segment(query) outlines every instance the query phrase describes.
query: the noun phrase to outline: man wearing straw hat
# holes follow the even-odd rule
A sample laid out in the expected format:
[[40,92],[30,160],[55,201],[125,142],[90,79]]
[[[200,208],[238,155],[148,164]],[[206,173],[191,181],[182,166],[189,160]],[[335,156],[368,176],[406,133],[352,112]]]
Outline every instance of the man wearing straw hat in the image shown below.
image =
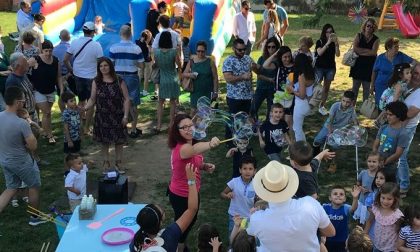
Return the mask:
[[261,243],[260,251],[286,251],[290,252],[313,251],[320,251],[320,245],[317,236],[317,230],[319,229],[322,236],[331,237],[335,235],[335,230],[329,218],[318,201],[309,196],[298,199],[292,199],[297,190],[299,184],[299,180],[296,172],[291,167],[282,164],[276,161],[271,161],[265,167],[258,171],[253,180],[254,189],[257,195],[262,199],[269,202],[269,208],[263,211],[258,211],[251,215],[249,225],[246,231],[250,235],[257,237]]
[[[37,210],[39,203],[39,187],[41,186],[40,173],[36,161],[31,157],[30,152],[37,150],[37,141],[31,130],[30,126],[25,120],[18,118],[16,114],[18,110],[23,108],[25,103],[25,97],[23,91],[20,87],[12,86],[6,89],[4,98],[7,106],[6,110],[0,113],[0,144],[0,166],[2,167],[6,185],[6,189],[0,196],[0,213],[5,208],[11,199],[16,194],[23,181],[29,188],[29,205]],[[31,215],[29,224],[33,226],[46,222],[46,220]]]

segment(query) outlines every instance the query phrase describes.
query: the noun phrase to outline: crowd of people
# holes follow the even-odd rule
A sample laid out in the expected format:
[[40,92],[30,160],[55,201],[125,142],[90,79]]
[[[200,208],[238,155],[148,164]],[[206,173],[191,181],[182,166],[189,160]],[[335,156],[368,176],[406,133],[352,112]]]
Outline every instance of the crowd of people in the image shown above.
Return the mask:
[[[141,226],[130,246],[130,251],[145,250],[156,237],[163,238],[165,251],[188,251],[186,239],[197,218],[200,202],[201,172],[213,173],[215,164],[204,162],[203,154],[219,146],[221,142],[216,136],[209,141],[198,141],[193,138],[194,124],[192,119],[197,111],[197,101],[202,95],[215,102],[219,97],[219,78],[226,82],[226,102],[229,113],[247,112],[256,129],[260,146],[271,162],[257,171],[257,161],[247,138],[228,142],[226,157],[232,158],[232,176],[220,196],[231,201],[228,212],[230,241],[223,243],[235,251],[308,251],[418,251],[420,247],[420,206],[412,203],[404,213],[399,209],[399,200],[407,196],[410,188],[410,171],[407,156],[420,119],[420,64],[414,59],[399,51],[399,40],[391,37],[384,42],[386,53],[377,55],[381,40],[374,34],[377,28],[375,19],[368,18],[354,38],[353,49],[358,56],[350,71],[353,85],[327,110],[328,95],[337,71],[336,58],[340,56],[340,43],[332,24],[324,24],[316,43],[309,35],[299,38],[297,51],[284,44],[289,24],[286,11],[272,0],[264,0],[265,9],[260,39],[255,38],[257,29],[249,0],[242,1],[233,21],[233,54],[226,57],[222,63],[223,76],[218,76],[216,65],[204,40],[191,45],[178,29],[184,26],[183,15],[189,11],[188,4],[178,0],[173,18],[165,14],[168,6],[162,2],[148,12],[146,29],[139,38],[133,38],[130,24],[121,25],[119,32],[121,41],[110,46],[109,57],[105,57],[102,46],[93,39],[96,33],[107,31],[99,16],[83,25],[83,36],[72,40],[67,29],[60,32],[61,41],[56,47],[43,37],[42,25],[46,18],[41,15],[29,16],[31,6],[23,0],[18,12],[17,25],[21,34],[19,42],[9,59],[10,70],[0,97],[0,162],[6,182],[6,189],[0,196],[0,213],[21,188],[28,188],[27,202],[36,209],[39,204],[40,173],[38,166],[43,164],[36,150],[39,138],[45,138],[50,145],[60,141],[53,135],[54,129],[51,123],[51,110],[57,94],[63,128],[65,185],[72,211],[79,203],[86,190],[86,168],[80,156],[83,136],[91,137],[101,147],[101,165],[104,175],[112,169],[124,174],[123,146],[128,143],[128,137],[136,138],[143,134],[137,125],[142,96],[149,95],[148,84],[154,84],[157,106],[155,134],[162,131],[164,102],[170,102],[168,145],[171,150],[171,179],[168,189],[169,200],[174,212],[174,222],[159,234],[164,216],[162,208],[150,203],[139,212],[136,222]],[[367,169],[361,171],[351,192],[352,204],[346,204],[346,189],[340,185],[330,187],[329,202],[321,205],[318,200],[319,190],[318,171],[323,160],[333,160],[340,149],[336,146],[325,147],[329,135],[338,129],[351,125],[358,125],[356,103],[360,85],[363,89],[363,102],[374,94],[377,108],[382,112],[375,122],[378,131],[366,161]],[[220,236],[213,224],[203,224],[198,231],[198,251],[224,251]],[[328,117],[311,144],[306,141],[305,120],[313,112]],[[190,91],[190,111],[178,111],[181,80],[190,79],[194,88]],[[352,215],[360,225],[350,232],[348,222]],[[31,215],[29,225],[37,225],[46,221]],[[286,93],[293,98],[287,101],[275,99],[279,93]],[[256,62],[250,55],[252,50],[261,50],[262,54]],[[115,145],[115,162],[110,162],[110,145]],[[267,110],[262,118],[258,112],[265,99]],[[225,138],[232,138],[231,128],[226,127]],[[333,161],[328,171],[334,173],[337,167]],[[253,85],[254,73],[257,79],[255,93]],[[291,166],[283,163],[287,154]]]

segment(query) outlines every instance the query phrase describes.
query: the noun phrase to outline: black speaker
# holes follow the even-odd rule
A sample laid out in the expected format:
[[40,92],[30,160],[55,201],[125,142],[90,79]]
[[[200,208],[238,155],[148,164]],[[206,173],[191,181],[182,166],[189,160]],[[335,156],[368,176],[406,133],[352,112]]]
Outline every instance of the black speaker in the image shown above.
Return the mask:
[[128,204],[128,181],[127,177],[123,175],[119,175],[114,178],[109,178],[105,174],[104,177],[100,177],[98,183],[98,199],[97,204]]

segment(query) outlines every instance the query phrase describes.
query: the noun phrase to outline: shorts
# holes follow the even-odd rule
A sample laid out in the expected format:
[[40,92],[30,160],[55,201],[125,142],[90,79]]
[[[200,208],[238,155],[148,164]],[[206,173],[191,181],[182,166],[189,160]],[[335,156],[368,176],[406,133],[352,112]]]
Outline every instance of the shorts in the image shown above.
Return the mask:
[[81,146],[81,140],[75,140],[77,141],[73,141],[73,146],[72,148],[68,147],[68,142],[64,142],[64,153],[68,154],[69,153],[76,153],[80,152]]
[[82,78],[80,77],[74,76],[77,94],[79,99],[79,101],[85,101],[89,99],[91,94],[91,90],[92,84],[93,79]]
[[331,68],[315,68],[315,72],[316,78],[317,79],[319,83],[323,80],[326,81],[333,81],[335,76],[336,70],[337,69]]
[[34,96],[36,104],[37,103],[45,103],[43,102],[54,103],[55,101],[55,93],[53,92],[49,94],[41,94],[40,92],[36,91],[34,91]]
[[11,165],[2,164],[5,181],[7,189],[17,189],[21,187],[23,181],[29,188],[36,187],[40,187],[41,185],[40,172],[37,164],[35,160],[31,158],[29,158],[22,162],[17,162]]
[[118,73],[123,79],[126,84],[127,87],[130,100],[135,106],[139,105],[141,103],[140,96],[140,81],[137,73],[133,74],[122,74]]

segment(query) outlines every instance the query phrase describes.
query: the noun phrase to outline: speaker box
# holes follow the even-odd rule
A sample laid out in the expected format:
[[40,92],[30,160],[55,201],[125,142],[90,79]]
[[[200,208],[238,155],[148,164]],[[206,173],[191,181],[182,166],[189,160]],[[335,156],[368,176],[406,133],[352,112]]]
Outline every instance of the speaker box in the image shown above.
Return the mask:
[[100,177],[98,183],[98,204],[128,204],[128,181],[127,177],[123,175],[119,175],[115,178],[108,178],[106,174],[104,177]]

